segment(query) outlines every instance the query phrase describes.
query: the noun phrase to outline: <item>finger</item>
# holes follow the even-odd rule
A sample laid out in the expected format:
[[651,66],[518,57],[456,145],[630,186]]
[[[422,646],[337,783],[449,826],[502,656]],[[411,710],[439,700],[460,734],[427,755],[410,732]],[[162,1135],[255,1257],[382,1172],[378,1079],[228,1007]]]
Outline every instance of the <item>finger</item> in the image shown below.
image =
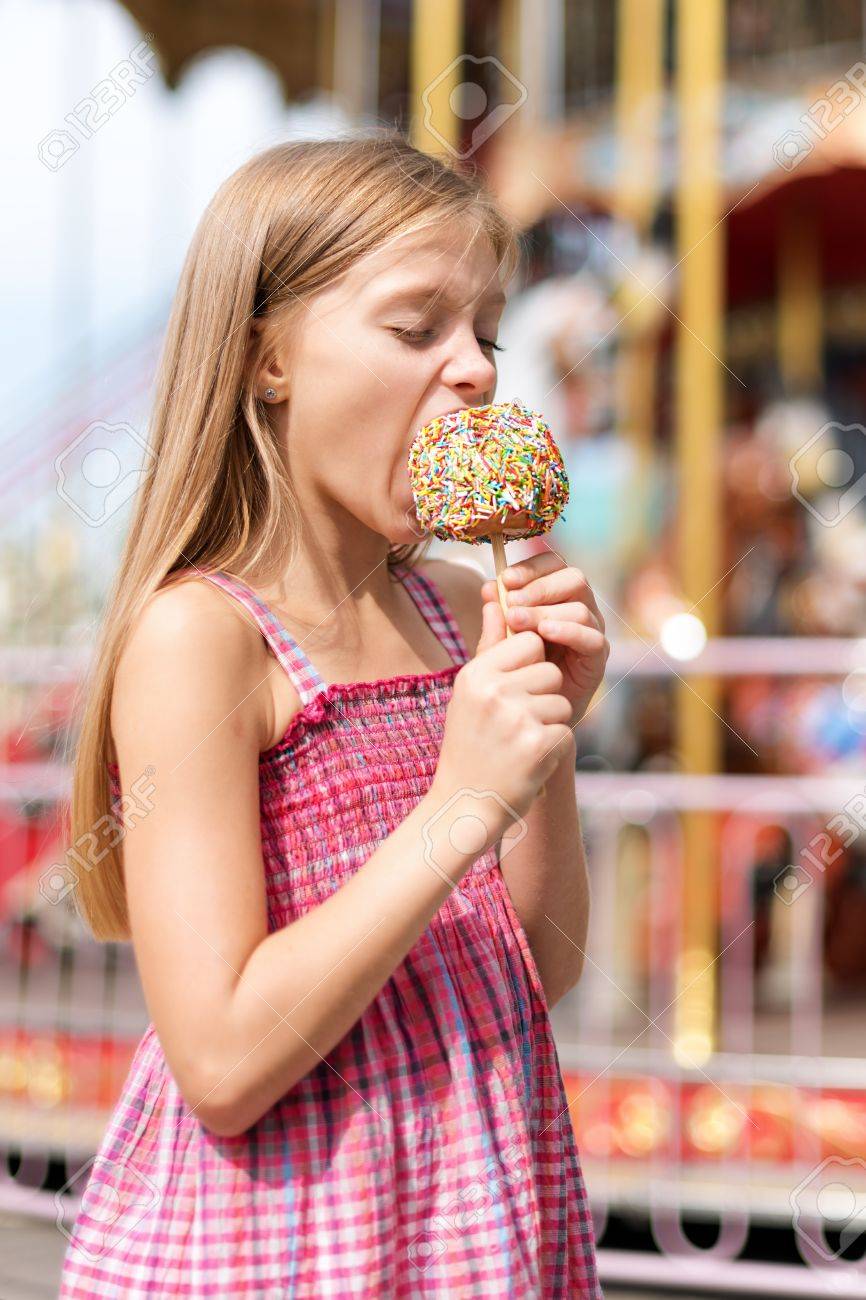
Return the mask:
[[509,602],[544,604],[559,600],[583,598],[583,593],[587,584],[584,576],[580,571],[569,567],[560,567],[545,574],[536,576],[518,588],[513,585],[509,590]]
[[592,655],[603,652],[606,659],[610,651],[610,645],[605,635],[599,628],[579,623],[543,619],[539,621],[538,631],[545,641],[563,646],[583,654]]
[[533,696],[532,709],[536,718],[544,724],[551,724],[558,723],[571,725],[573,718],[573,709],[571,704],[563,695],[556,693],[538,694]]
[[598,620],[599,627],[605,632],[605,622],[592,588],[581,571],[573,568],[566,568],[557,570],[534,579],[518,590],[511,589],[507,597],[509,605],[513,603],[521,605],[552,605],[557,602],[578,599],[590,609]]
[[556,694],[561,692],[563,677],[561,669],[556,665],[546,660],[515,669],[507,674],[507,682],[508,686],[525,693],[536,695]]
[[[509,627],[514,630],[537,627],[540,619],[546,617],[558,620],[565,618],[575,618],[590,625],[594,623],[602,633],[606,632],[605,622],[591,589],[587,588],[585,601],[579,602],[548,603],[544,602],[537,604],[523,603],[523,591],[514,593],[519,603],[506,606]],[[482,589],[483,600],[498,601],[498,592],[494,583],[488,591],[486,583]]]
[[485,602],[482,611],[482,629],[476,649],[476,655],[480,654],[501,641],[506,640],[506,623],[500,606],[497,601]]
[[[532,590],[534,582],[540,581],[542,577],[546,577],[549,582],[554,580],[550,575],[555,575],[556,570],[552,568],[549,576],[542,573],[524,573],[524,568],[522,564],[513,571],[509,569],[503,569],[503,583],[506,587],[506,602],[510,604],[513,598],[523,602],[523,593],[528,590]],[[481,598],[485,601],[493,601],[499,591],[495,578],[487,578],[481,585]],[[556,584],[558,592],[563,598],[573,593],[568,587],[567,581]],[[519,573],[524,576],[519,578],[513,577],[506,581],[505,574],[510,572]],[[562,569],[563,573],[571,572],[570,569]]]
[[567,603],[537,606],[514,606],[508,608],[508,624],[513,630],[531,628],[538,630],[542,620],[579,623],[603,631],[595,612],[582,602],[565,602]]
[[[544,662],[546,657],[543,638],[536,632],[531,630],[514,631],[513,635],[487,647],[487,652],[491,665],[503,671],[509,672],[533,663]],[[488,602],[492,607],[496,602]]]
[[598,625],[603,634],[606,630],[605,620],[600,608],[596,597],[589,583],[585,581],[585,585],[581,591],[581,599],[592,611],[598,621]]
[[550,547],[546,547],[539,552],[508,565],[503,574],[507,586],[521,586],[538,577],[566,566],[566,560]]
[[504,585],[509,588],[522,586],[533,580],[557,569],[566,567],[565,562],[560,555],[548,548],[506,566],[502,574]]

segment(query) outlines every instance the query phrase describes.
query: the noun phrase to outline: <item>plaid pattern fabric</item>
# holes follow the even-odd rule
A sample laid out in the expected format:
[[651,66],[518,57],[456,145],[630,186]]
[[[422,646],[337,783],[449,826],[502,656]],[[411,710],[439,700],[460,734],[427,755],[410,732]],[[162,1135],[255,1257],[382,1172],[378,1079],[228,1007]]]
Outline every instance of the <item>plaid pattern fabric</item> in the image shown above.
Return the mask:
[[[223,1139],[207,1131],[180,1096],[151,1023],[141,1040],[98,1152],[65,1258],[60,1300],[93,1300],[97,1297],[255,1297],[266,1300],[360,1297],[366,1300],[599,1298],[593,1229],[544,990],[493,849],[481,855],[348,1034],[244,1134]],[[443,671],[327,686],[294,640],[246,585],[223,572],[204,575],[247,607],[304,702],[279,742],[260,755],[261,826],[270,930],[284,927],[337,890],[414,808],[434,776],[454,676],[468,655],[459,630],[433,581],[403,568],[398,575],[455,661]]]

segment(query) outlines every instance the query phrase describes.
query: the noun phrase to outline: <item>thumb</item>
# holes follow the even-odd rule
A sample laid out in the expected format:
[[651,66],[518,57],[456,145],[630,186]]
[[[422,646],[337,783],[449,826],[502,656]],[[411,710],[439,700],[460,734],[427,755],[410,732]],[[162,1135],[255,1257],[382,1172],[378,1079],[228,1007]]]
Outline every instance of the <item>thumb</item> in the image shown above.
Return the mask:
[[482,629],[476,650],[477,655],[506,638],[506,628],[505,619],[498,600],[484,600],[482,610]]

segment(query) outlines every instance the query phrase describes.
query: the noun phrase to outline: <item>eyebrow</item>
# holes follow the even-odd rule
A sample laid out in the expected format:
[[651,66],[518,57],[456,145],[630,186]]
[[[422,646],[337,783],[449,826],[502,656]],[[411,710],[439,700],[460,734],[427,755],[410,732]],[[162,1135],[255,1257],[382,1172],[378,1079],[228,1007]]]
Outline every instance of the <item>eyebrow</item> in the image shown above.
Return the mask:
[[[452,306],[456,305],[456,300],[446,292],[442,292],[442,286],[433,283],[417,286],[406,286],[401,289],[397,289],[386,295],[381,302],[381,306],[393,305],[399,302],[416,303],[424,302],[433,298],[438,294],[441,300]],[[506,295],[500,290],[492,294],[486,295],[483,300],[484,305],[498,306],[506,304]]]

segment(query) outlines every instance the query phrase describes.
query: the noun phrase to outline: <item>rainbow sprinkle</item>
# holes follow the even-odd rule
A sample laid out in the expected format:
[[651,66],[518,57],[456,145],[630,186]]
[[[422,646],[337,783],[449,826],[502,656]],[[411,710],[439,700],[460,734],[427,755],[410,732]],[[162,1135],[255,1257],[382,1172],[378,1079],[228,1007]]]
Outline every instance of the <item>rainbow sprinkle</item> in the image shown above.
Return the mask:
[[550,430],[541,415],[515,401],[468,408],[433,419],[418,432],[409,451],[408,465],[418,521],[424,529],[442,540],[456,540],[477,544],[491,541],[493,533],[515,538],[529,538],[549,531],[568,501],[569,485],[562,458]]

